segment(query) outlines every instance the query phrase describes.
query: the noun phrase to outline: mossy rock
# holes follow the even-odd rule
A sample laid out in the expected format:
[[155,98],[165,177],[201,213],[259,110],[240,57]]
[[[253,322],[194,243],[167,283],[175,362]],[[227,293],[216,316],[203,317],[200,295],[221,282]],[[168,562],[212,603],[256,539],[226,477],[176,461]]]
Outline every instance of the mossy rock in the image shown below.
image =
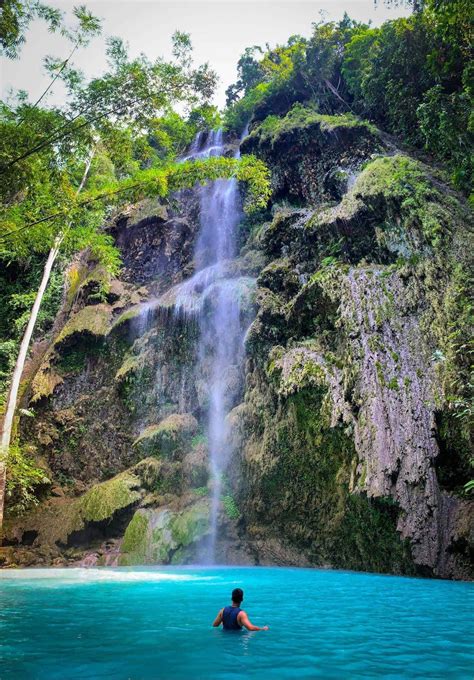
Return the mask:
[[292,348],[286,351],[282,355],[281,348],[276,348],[275,356],[270,355],[270,367],[268,372],[272,376],[278,375],[277,388],[278,394],[285,396],[298,392],[308,387],[325,388],[328,386],[328,369],[325,365],[324,359],[317,350],[309,347],[302,346]]
[[161,564],[178,563],[196,542],[206,535],[209,529],[209,503],[204,500],[200,500],[184,510],[178,512],[165,508],[155,510],[139,509],[134,515],[125,532],[121,547],[119,562],[120,566],[127,566],[145,564]]
[[266,225],[260,236],[261,245],[266,253],[270,256],[277,257],[281,257],[283,250],[287,250],[292,247],[294,243],[298,243],[305,228],[305,226],[312,213],[308,210],[284,208],[277,211],[274,216],[272,222]]
[[81,257],[77,261],[73,262],[69,267],[66,273],[66,302],[69,308],[73,304],[75,299],[80,291],[82,292],[82,299],[92,302],[95,300],[104,301],[109,301],[109,295],[111,284],[111,275],[103,265],[99,264],[93,264]]
[[257,280],[257,285],[270,289],[273,293],[282,294],[286,297],[292,297],[298,292],[300,285],[297,272],[288,258],[281,258],[272,262],[265,267],[260,274]]
[[320,114],[314,109],[297,104],[283,117],[272,115],[267,117],[244,141],[244,145],[251,145],[256,141],[261,145],[275,146],[284,138],[290,135],[297,140],[304,136],[303,133],[310,130],[313,135],[318,134],[323,135],[327,133],[333,134],[338,132],[347,131],[362,134],[378,135],[377,128],[368,122],[362,120],[351,114],[328,115]]
[[156,489],[163,474],[163,462],[156,458],[152,457],[147,457],[135,465],[130,471],[137,476],[140,480],[143,488],[150,491]]
[[77,336],[91,336],[95,338],[104,338],[108,333],[112,316],[112,311],[111,306],[104,304],[86,306],[69,319],[55,340],[55,345],[58,346],[71,341]]
[[138,501],[141,497],[140,491],[141,483],[139,477],[129,472],[124,472],[109,480],[93,487],[80,498],[76,503],[76,508],[84,523],[91,521],[100,521],[112,517],[115,512],[131,505]]
[[154,457],[147,457],[129,470],[140,478],[142,485],[142,489],[151,493],[146,499],[152,499],[156,496],[166,494],[179,495],[184,492],[185,481],[183,473],[183,467],[180,462],[167,459],[161,459]]
[[[298,333],[304,337],[312,337],[317,336],[324,332],[334,331],[339,316],[338,309],[338,302],[331,299],[325,292],[322,283],[317,276],[313,276],[308,282],[304,284],[298,292],[286,306],[286,317],[288,325],[292,328],[294,334]],[[324,271],[323,274],[332,274],[335,272]]]
[[126,566],[134,564],[147,564],[149,517],[149,512],[142,510],[137,510],[131,520],[126,529],[121,546],[121,554],[119,560],[120,566]]
[[183,460],[183,473],[190,487],[205,487],[209,478],[209,469],[208,452],[206,444],[200,442],[193,446],[192,450],[187,454]]
[[241,146],[243,153],[252,153],[263,159],[271,168],[274,199],[283,198],[301,202],[320,203],[326,200],[339,200],[347,189],[351,177],[372,154],[382,148],[381,138],[374,126],[349,114],[330,116],[321,114],[309,107],[296,105],[283,117],[270,115],[244,139]]
[[58,543],[66,545],[71,534],[84,529],[90,522],[101,522],[105,520],[112,520],[116,512],[132,506],[140,500],[142,496],[141,491],[142,483],[139,477],[130,471],[126,471],[104,482],[95,485],[84,494],[77,499],[63,498],[54,498],[40,506],[30,513],[20,518],[11,520],[6,527],[6,535],[14,536],[20,543],[23,533],[33,531],[37,533],[36,544],[41,545],[48,545],[53,546]]
[[158,305],[154,303],[146,302],[130,307],[119,315],[114,321],[111,328],[111,332],[121,329],[129,328],[131,324],[138,321],[141,316],[146,316],[149,314],[153,314],[156,312]]
[[190,414],[172,414],[156,425],[149,425],[132,444],[141,452],[150,455],[179,456],[184,454],[185,450],[189,449],[191,439],[198,429],[198,424],[195,418]]
[[126,355],[125,359],[115,375],[116,382],[121,383],[127,380],[130,376],[140,372],[144,365],[144,357],[139,355]]
[[392,257],[430,256],[433,251],[442,247],[451,239],[456,227],[472,220],[461,202],[445,187],[441,187],[439,181],[424,164],[401,154],[387,157],[379,157],[367,164],[356,179],[354,185],[337,206],[316,213],[309,223],[309,231],[316,234],[322,230],[334,231],[344,238],[345,244],[344,248],[353,262],[365,257],[383,262]]
[[50,358],[48,358],[36,373],[32,381],[31,388],[32,396],[31,394],[30,403],[34,403],[39,401],[44,398],[50,397],[53,393],[56,387],[63,382],[63,378],[55,371],[51,367]]
[[180,513],[176,513],[171,520],[170,524],[171,534],[173,539],[179,547],[187,547],[206,534],[209,529],[209,504],[205,500]]
[[268,352],[273,345],[285,345],[290,331],[286,320],[285,301],[281,296],[274,293],[267,288],[257,288],[257,302],[259,306],[257,316],[250,326],[247,332],[245,341],[247,350],[250,354],[261,359],[266,358]]

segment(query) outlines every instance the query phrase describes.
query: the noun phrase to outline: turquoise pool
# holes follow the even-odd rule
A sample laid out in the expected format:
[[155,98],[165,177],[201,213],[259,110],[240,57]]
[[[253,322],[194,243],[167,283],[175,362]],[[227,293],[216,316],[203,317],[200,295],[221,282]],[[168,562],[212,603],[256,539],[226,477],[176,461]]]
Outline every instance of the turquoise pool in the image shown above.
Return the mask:
[[[0,680],[45,679],[167,679],[316,678],[473,678],[473,616],[474,584],[334,571],[281,568],[192,568],[181,568],[17,570],[0,572]],[[210,627],[217,610],[226,604],[231,590],[238,586],[245,590],[245,607],[254,623],[270,625],[270,631],[226,633]]]

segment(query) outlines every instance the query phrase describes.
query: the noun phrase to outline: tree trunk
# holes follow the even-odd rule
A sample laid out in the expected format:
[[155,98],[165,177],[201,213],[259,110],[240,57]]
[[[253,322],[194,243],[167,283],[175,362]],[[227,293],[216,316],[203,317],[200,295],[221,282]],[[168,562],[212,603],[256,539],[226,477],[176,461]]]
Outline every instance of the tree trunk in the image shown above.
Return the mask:
[[46,287],[48,283],[54,263],[57,257],[64,235],[60,233],[56,238],[46,261],[41,282],[34,303],[29,321],[23,336],[14,370],[10,387],[4,420],[0,448],[0,531],[2,526],[5,495],[6,473],[6,460],[10,444],[19,387],[30,343]]
[[6,462],[1,453],[0,454],[0,515],[0,546],[2,542],[2,537],[1,530],[3,523],[4,502],[6,483]]

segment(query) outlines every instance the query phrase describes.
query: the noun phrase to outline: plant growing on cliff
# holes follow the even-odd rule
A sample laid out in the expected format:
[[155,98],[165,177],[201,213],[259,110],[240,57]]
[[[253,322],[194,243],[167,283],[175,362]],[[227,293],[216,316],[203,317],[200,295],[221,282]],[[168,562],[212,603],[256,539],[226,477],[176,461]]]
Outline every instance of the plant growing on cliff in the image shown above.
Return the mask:
[[8,476],[6,484],[6,496],[9,502],[9,508],[12,513],[22,513],[31,505],[37,503],[37,498],[34,493],[36,488],[40,485],[49,484],[49,480],[44,470],[37,466],[33,457],[21,448],[18,444],[13,444],[9,449],[7,460],[8,472]]
[[230,519],[235,520],[239,519],[241,515],[235,500],[233,496],[229,494],[222,496],[221,500],[227,517]]

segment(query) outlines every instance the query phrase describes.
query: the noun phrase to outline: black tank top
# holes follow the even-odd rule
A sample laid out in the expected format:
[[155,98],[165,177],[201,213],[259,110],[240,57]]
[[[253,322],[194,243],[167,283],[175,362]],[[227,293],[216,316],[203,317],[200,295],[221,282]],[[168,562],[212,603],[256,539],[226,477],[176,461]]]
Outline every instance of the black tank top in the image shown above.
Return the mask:
[[237,618],[241,611],[240,607],[226,606],[223,611],[223,628],[226,630],[241,630],[243,626],[239,625]]

